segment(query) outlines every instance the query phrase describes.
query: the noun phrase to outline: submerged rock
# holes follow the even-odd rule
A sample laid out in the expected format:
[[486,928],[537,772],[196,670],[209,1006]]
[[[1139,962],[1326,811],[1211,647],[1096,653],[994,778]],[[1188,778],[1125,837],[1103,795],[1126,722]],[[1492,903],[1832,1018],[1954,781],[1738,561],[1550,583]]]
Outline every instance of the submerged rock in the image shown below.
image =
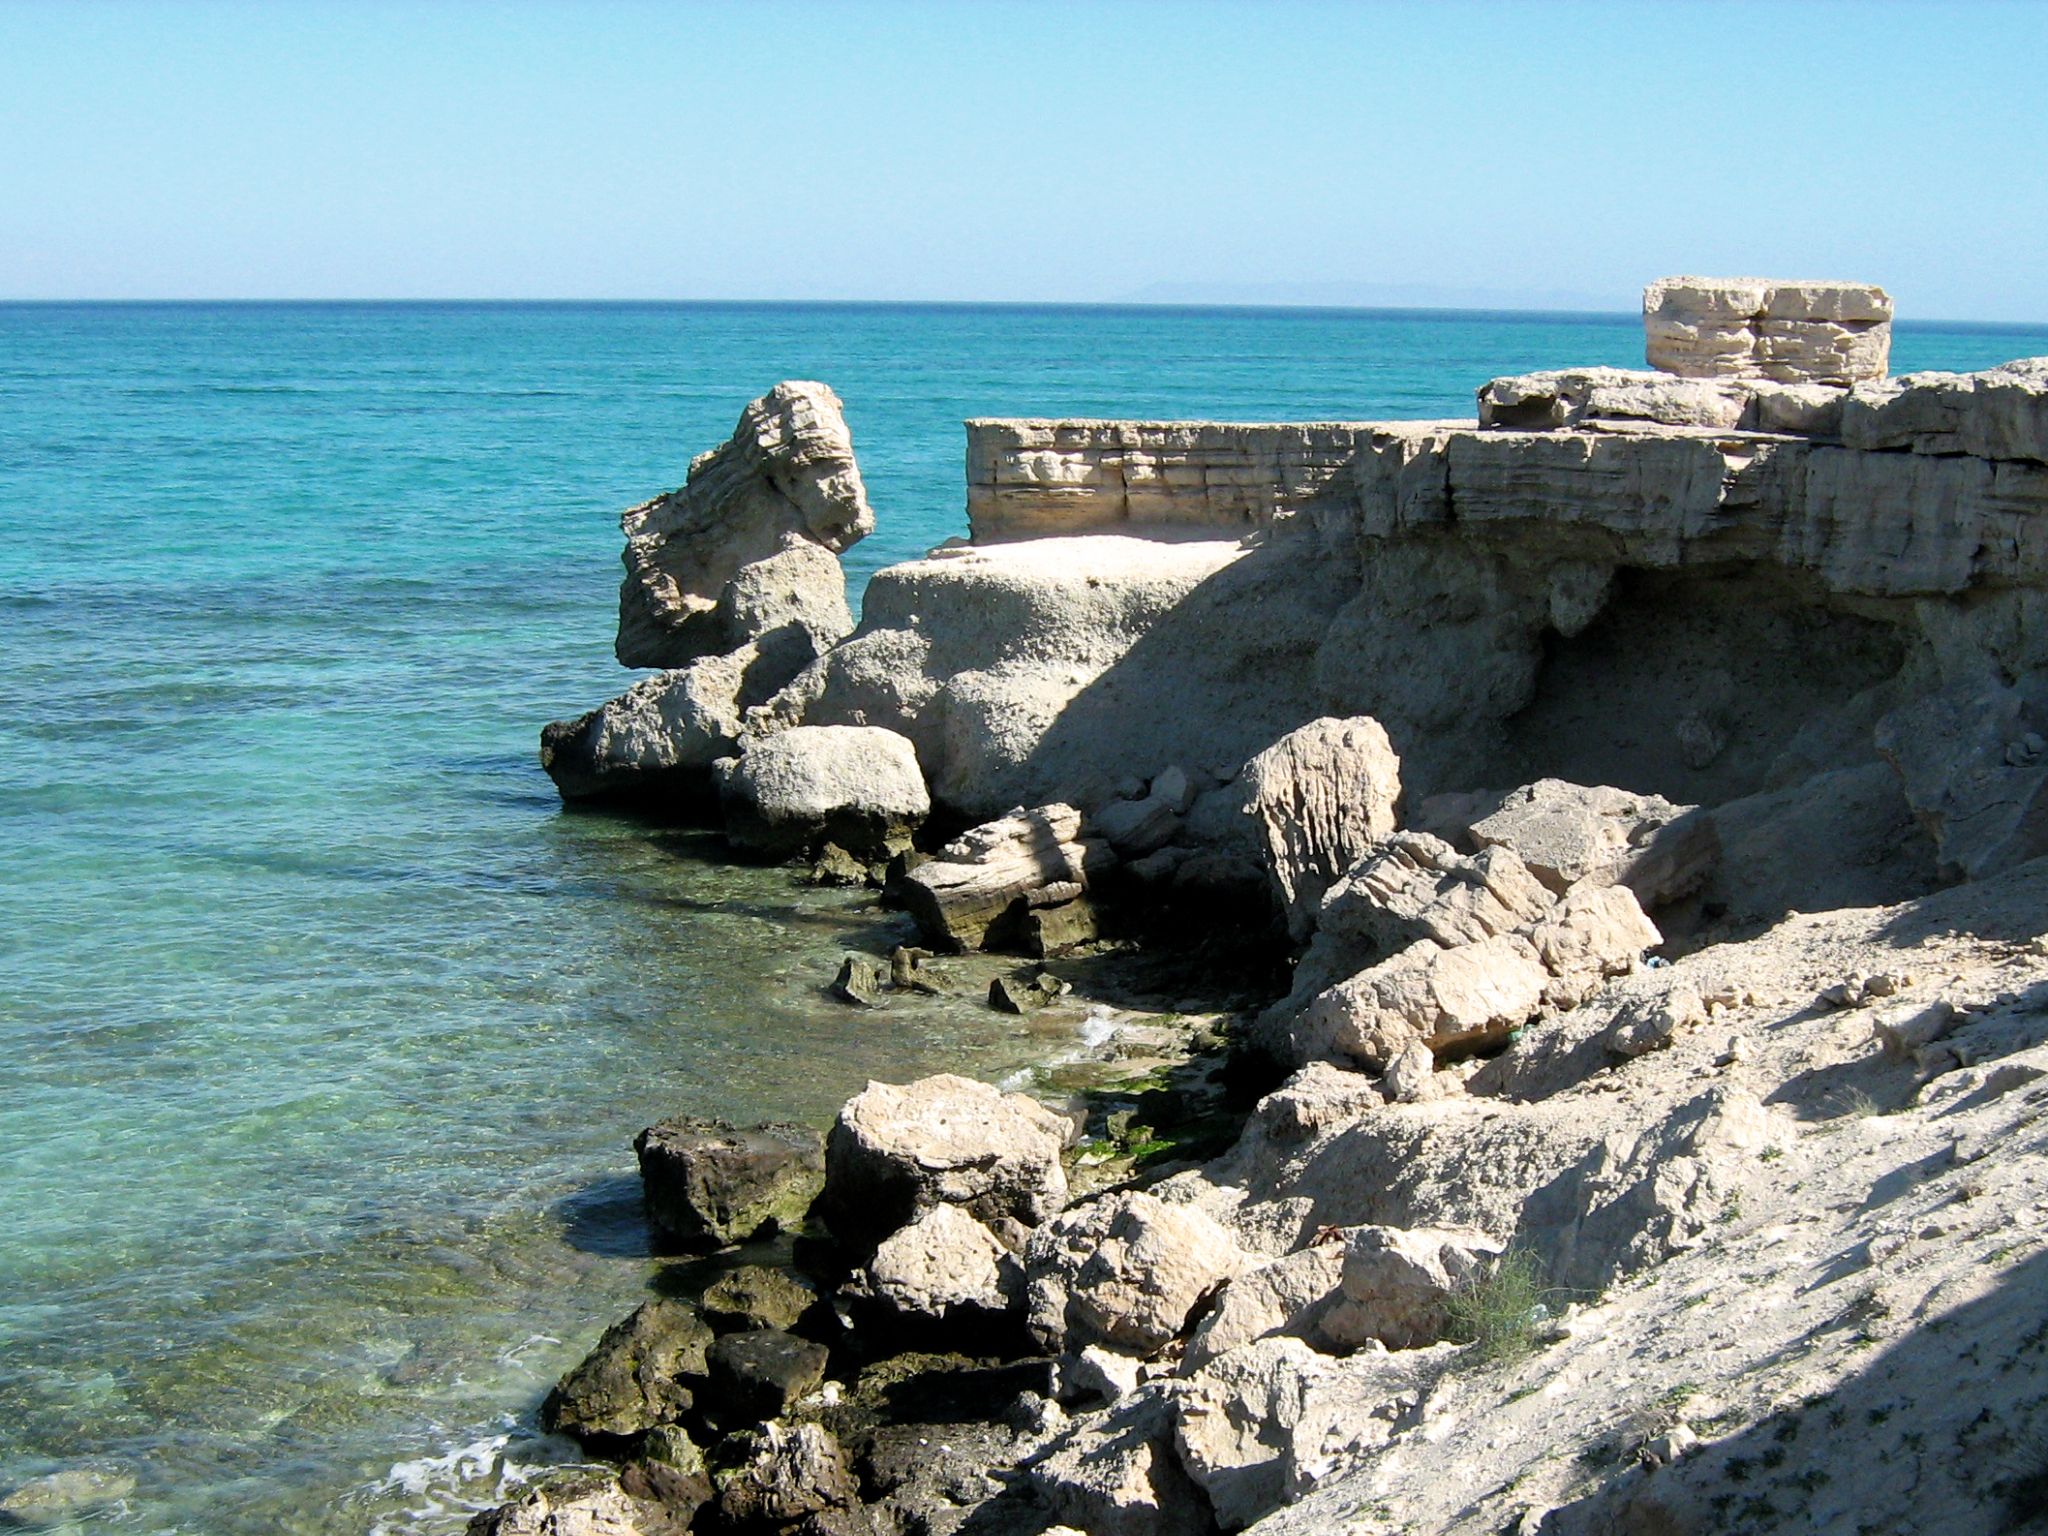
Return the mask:
[[798,1226],[823,1180],[823,1139],[807,1126],[772,1122],[742,1129],[720,1120],[680,1117],[647,1128],[635,1140],[648,1211],[657,1227],[686,1243],[725,1246]]
[[863,859],[883,860],[907,846],[911,835],[930,812],[931,804],[911,743],[898,734],[871,726],[799,727],[747,742],[738,758],[721,760],[713,769],[730,841],[743,848],[770,856],[784,856],[833,843]]
[[643,1304],[626,1318],[608,1328],[588,1357],[564,1375],[542,1404],[541,1419],[545,1428],[588,1442],[604,1443],[628,1440],[655,1426],[677,1422],[691,1408],[706,1371],[706,1352],[713,1339],[712,1330],[691,1304],[663,1297]]
[[879,1008],[885,1005],[884,991],[889,981],[882,964],[876,957],[857,953],[848,953],[843,956],[841,965],[830,990],[840,1000],[860,1007]]
[[66,1524],[130,1497],[138,1484],[133,1473],[116,1465],[86,1465],[64,1468],[22,1483],[0,1498],[0,1524],[36,1528]]

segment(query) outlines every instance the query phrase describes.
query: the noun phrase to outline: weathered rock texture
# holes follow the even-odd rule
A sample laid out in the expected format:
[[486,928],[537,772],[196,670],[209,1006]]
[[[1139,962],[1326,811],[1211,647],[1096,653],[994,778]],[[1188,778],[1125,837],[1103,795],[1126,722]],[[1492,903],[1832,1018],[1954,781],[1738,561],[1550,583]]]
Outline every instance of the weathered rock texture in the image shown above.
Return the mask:
[[911,744],[897,733],[871,726],[799,727],[750,740],[737,758],[721,759],[712,769],[731,842],[745,849],[776,856],[811,851],[831,842],[861,858],[883,859],[905,847],[930,810],[930,799]]
[[872,530],[873,523],[838,397],[822,384],[786,381],[746,407],[730,442],[693,460],[685,486],[624,513],[626,575],[621,591],[618,656],[626,666],[676,667],[785,629],[810,630],[828,643],[849,628],[836,555]]
[[761,704],[854,626],[837,555],[873,527],[838,399],[822,385],[786,382],[746,407],[732,441],[695,459],[686,486],[624,513],[626,579],[621,592],[617,653],[623,665],[668,668],[580,718],[551,723],[541,734],[541,762],[566,800],[631,799],[671,804],[707,798],[711,764],[739,750],[744,712]]
[[1354,425],[1300,425],[1279,433],[1266,426],[1219,423],[993,419],[968,421],[968,514],[976,543],[1086,530],[1131,531],[1127,525],[1154,525],[1168,530],[1199,526],[1239,535],[1302,506],[1348,463],[1357,449]]
[[1759,377],[1788,382],[1846,383],[1884,376],[1889,350],[1892,303],[1885,291],[1871,285],[1736,278],[1672,277],[1653,282],[1645,292],[1644,307],[1648,360],[1655,369],[1693,378]]

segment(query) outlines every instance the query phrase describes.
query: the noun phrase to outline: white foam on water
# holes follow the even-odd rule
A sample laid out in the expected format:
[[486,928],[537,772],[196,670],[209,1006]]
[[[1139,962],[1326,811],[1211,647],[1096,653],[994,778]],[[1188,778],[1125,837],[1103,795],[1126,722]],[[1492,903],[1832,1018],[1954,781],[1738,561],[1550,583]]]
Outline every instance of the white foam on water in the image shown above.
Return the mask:
[[540,1437],[512,1426],[440,1452],[394,1463],[384,1478],[366,1487],[359,1496],[363,1503],[378,1504],[394,1499],[408,1500],[402,1507],[377,1515],[368,1528],[368,1536],[438,1536],[461,1531],[473,1514],[506,1501],[543,1473],[585,1463],[575,1444],[559,1437]]

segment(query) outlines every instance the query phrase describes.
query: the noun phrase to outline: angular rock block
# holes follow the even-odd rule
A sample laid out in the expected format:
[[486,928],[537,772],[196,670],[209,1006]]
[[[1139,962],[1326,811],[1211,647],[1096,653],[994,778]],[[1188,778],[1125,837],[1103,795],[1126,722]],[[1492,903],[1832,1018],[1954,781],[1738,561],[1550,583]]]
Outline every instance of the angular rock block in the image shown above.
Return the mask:
[[712,1330],[695,1308],[682,1301],[664,1298],[648,1302],[608,1329],[588,1356],[563,1376],[542,1404],[541,1419],[545,1428],[600,1446],[626,1441],[658,1425],[674,1423],[690,1410],[706,1369],[706,1352],[713,1340]]
[[799,1225],[823,1178],[822,1140],[813,1129],[795,1124],[769,1123],[743,1129],[719,1120],[684,1117],[664,1121],[641,1132],[635,1142],[649,1216],[664,1232],[687,1243],[726,1246]]
[[1261,829],[1269,871],[1292,935],[1297,941],[1307,938],[1323,896],[1374,844],[1393,833],[1401,788],[1399,760],[1382,725],[1368,716],[1319,719],[1288,733],[1244,765],[1249,811]]
[[1647,359],[1654,369],[1687,378],[1759,377],[1783,382],[1848,384],[1884,376],[1888,360],[1892,303],[1883,289],[1871,285],[1831,282],[1792,282],[1747,278],[1670,277],[1651,283],[1644,292]]
[[1069,805],[1058,804],[1017,811],[974,828],[941,849],[937,857],[910,870],[901,885],[902,899],[929,943],[948,952],[981,948],[993,927],[1021,898],[1029,908],[1033,898],[1057,888],[1059,900],[1068,900],[1086,890],[1092,875],[1115,861],[1105,844],[1081,840],[1081,813]]

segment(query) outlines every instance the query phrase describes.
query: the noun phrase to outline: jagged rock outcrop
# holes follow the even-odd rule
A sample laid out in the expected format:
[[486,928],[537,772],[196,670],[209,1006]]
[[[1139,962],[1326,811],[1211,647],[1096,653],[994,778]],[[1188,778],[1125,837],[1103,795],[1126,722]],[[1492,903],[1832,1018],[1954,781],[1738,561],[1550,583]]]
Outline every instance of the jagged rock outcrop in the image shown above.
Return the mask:
[[1671,277],[1652,282],[1645,292],[1644,309],[1648,360],[1655,369],[1695,379],[1754,376],[1784,381],[1845,383],[1884,376],[1889,352],[1892,303],[1885,291],[1872,285],[1740,278]]
[[708,797],[710,765],[738,750],[745,711],[762,704],[854,627],[837,555],[873,527],[838,400],[822,385],[786,382],[746,407],[732,441],[695,459],[686,486],[624,513],[626,579],[622,587],[617,652],[623,665],[667,668],[583,717],[551,723],[541,734],[541,762],[566,800],[633,799],[675,804]]
[[1546,778],[1508,793],[1492,811],[1470,823],[1469,834],[1474,846],[1510,848],[1537,879],[1559,894],[1576,885],[1626,884],[1648,909],[1690,894],[1707,881],[1720,851],[1711,816],[1653,795],[1638,794],[1606,786],[1583,786]]
[[712,1331],[695,1308],[679,1300],[661,1298],[647,1302],[606,1331],[589,1355],[562,1377],[543,1404],[541,1418],[546,1428],[591,1443],[627,1441],[654,1427],[677,1422],[693,1406],[695,1386],[702,1383]]
[[867,726],[798,727],[749,740],[738,757],[719,760],[713,771],[730,841],[741,848],[774,857],[814,851],[830,842],[860,858],[881,860],[908,847],[911,835],[929,814],[931,802],[911,744],[895,732]]
[[1944,874],[1951,879],[1980,879],[2048,852],[2048,679],[2036,676],[2023,688],[1987,681],[1977,688],[1953,690],[1921,699],[1883,718],[1876,729],[1876,747],[1899,775],[1908,802],[1936,845]]
[[686,485],[624,513],[626,575],[621,591],[618,657],[627,666],[674,667],[788,631],[805,631],[824,647],[851,628],[836,556],[873,529],[873,521],[838,397],[823,384],[786,381],[746,407],[729,442],[692,460]]
[[1455,1293],[1472,1285],[1503,1246],[1483,1233],[1365,1225],[1349,1235],[1343,1257],[1340,1282],[1341,1296],[1321,1318],[1317,1336],[1332,1348],[1354,1349],[1373,1339],[1393,1349],[1417,1348],[1438,1342],[1450,1320],[1449,1305]]
[[1022,1274],[1016,1259],[988,1229],[956,1205],[941,1203],[882,1240],[866,1267],[860,1292],[882,1302],[904,1317],[936,1323],[972,1322],[1011,1310],[1021,1298]]
[[1217,1286],[1245,1268],[1249,1259],[1233,1235],[1202,1211],[1165,1203],[1150,1194],[1135,1192],[1104,1197],[1051,1221],[1032,1235],[1024,1255],[1028,1323],[1037,1339],[1051,1347],[1077,1349],[1092,1342],[1137,1355],[1151,1354],[1184,1333],[1194,1309]]
[[550,723],[541,734],[541,763],[566,801],[617,799],[682,805],[711,798],[711,765],[738,752],[746,711],[767,701],[813,656],[810,646],[770,645],[751,641],[727,654],[711,656],[642,680],[620,696],[577,719]]

